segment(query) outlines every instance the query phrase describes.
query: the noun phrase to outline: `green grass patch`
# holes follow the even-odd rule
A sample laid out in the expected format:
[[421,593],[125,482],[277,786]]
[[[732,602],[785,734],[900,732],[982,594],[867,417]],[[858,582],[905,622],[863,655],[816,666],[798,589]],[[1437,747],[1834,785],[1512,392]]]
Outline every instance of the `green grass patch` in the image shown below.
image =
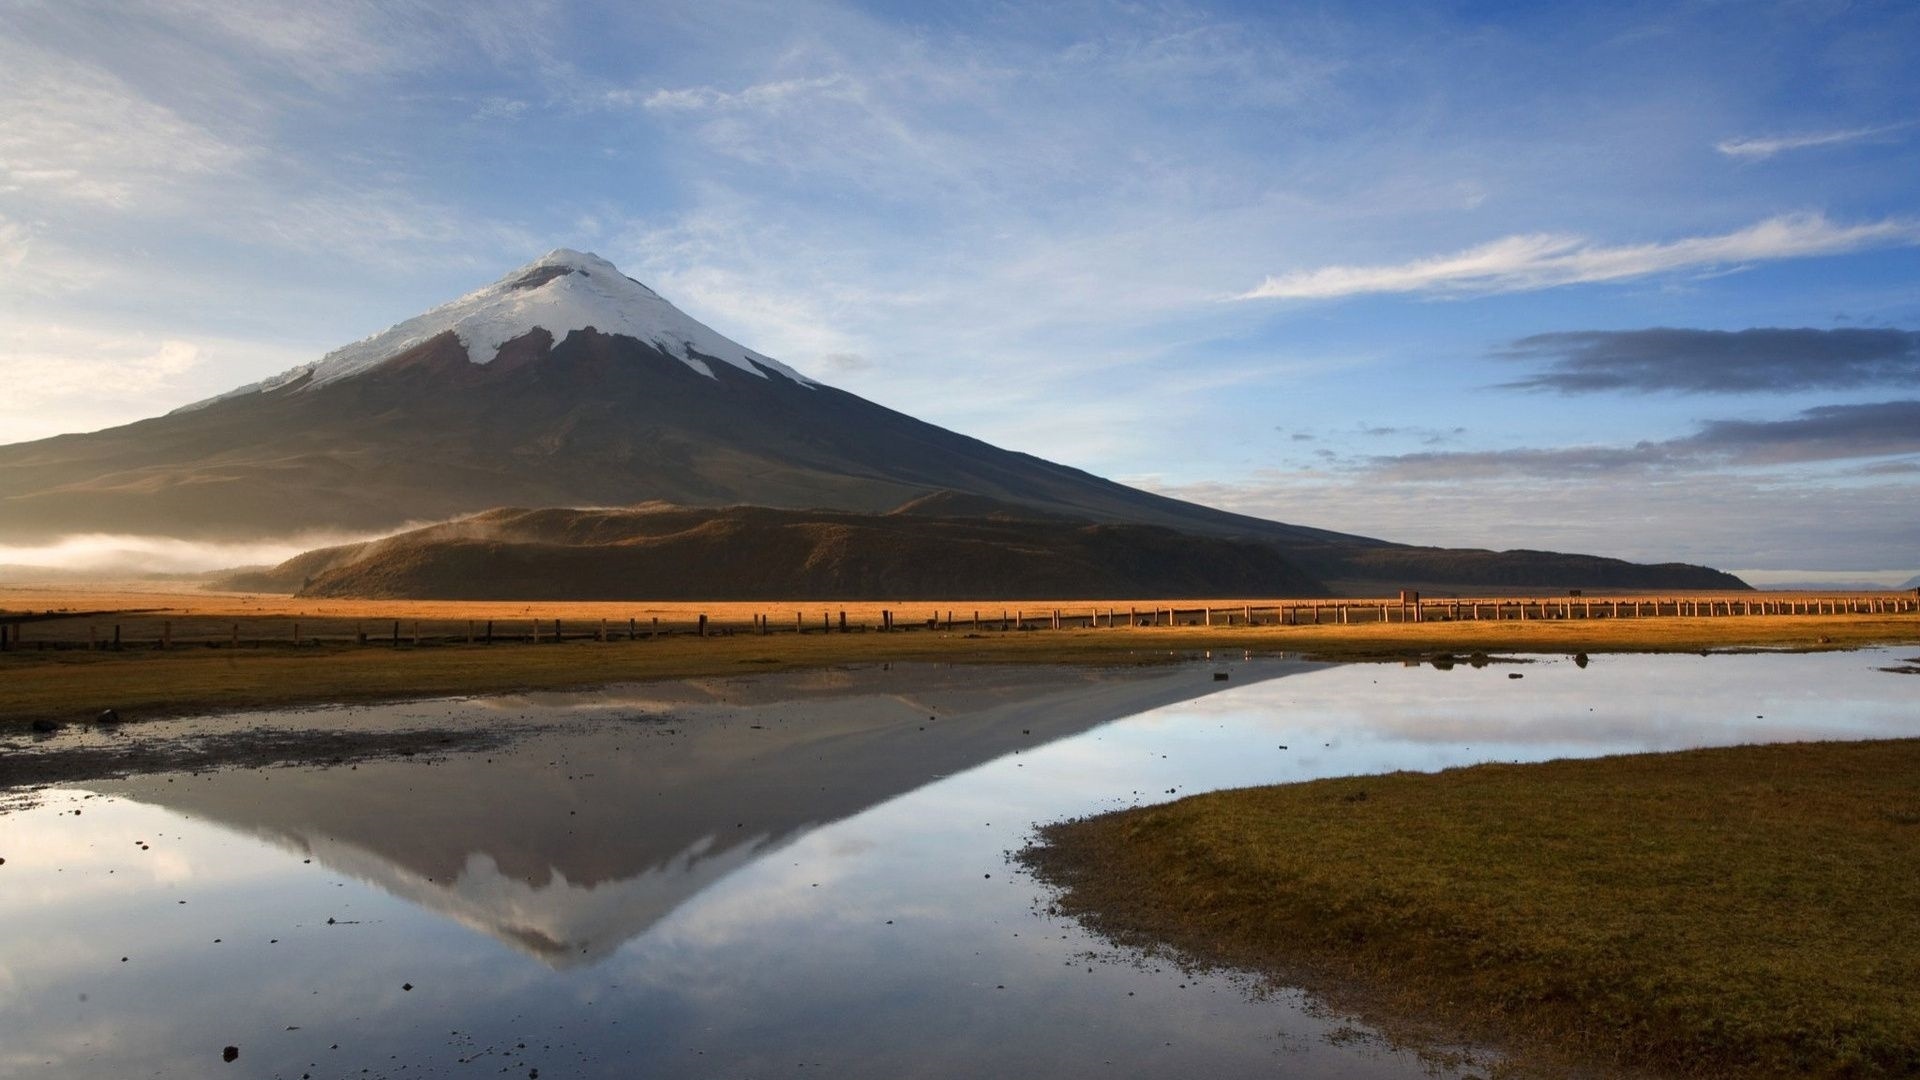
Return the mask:
[[1438,1021],[1450,1036],[1493,1041],[1514,1050],[1521,1069],[1639,1068],[1690,1076],[1902,1077],[1920,1075],[1920,740],[1745,747],[1354,778],[1222,792],[1050,826],[1022,858],[1063,890],[1061,906],[1118,940],[1171,946],[1199,960],[1266,971],[1324,993],[1388,1025]]

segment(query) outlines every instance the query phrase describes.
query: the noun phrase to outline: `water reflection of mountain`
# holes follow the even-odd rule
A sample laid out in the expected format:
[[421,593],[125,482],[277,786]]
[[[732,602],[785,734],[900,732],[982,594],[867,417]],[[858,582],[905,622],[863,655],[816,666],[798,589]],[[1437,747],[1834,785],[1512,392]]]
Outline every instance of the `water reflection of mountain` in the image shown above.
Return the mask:
[[1051,668],[877,668],[637,687],[595,695],[553,695],[464,703],[448,722],[533,721],[538,732],[508,749],[343,768],[253,770],[133,779],[114,786],[137,799],[257,835],[497,938],[558,968],[593,962],[644,931],[707,886],[807,832],[981,763],[1157,707],[1308,669],[1315,665],[1267,662],[1236,666],[1233,682],[1214,682],[1211,667],[1194,665],[1110,671]]

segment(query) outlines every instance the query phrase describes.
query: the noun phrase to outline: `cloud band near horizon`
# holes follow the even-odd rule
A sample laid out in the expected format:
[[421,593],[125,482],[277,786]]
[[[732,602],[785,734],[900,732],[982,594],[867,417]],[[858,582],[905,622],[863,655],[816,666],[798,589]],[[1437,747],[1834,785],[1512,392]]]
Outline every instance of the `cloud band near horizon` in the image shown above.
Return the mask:
[[1920,399],[1863,404],[1827,405],[1806,409],[1791,418],[1772,420],[1721,419],[1703,422],[1694,433],[1673,439],[1644,441],[1633,444],[1414,453],[1366,458],[1360,466],[1362,472],[1395,480],[1456,482],[1465,478],[1520,475],[1564,479],[1672,469],[1709,470],[1718,467],[1774,467],[1920,455]]
[[1569,395],[1614,391],[1638,393],[1669,392],[1691,394],[1775,392],[1909,385],[1920,381],[1920,332],[1890,328],[1755,328],[1732,331],[1656,327],[1641,330],[1552,332],[1522,338],[1493,353],[1501,359],[1542,364],[1536,373],[1500,385],[1502,389],[1544,390]]

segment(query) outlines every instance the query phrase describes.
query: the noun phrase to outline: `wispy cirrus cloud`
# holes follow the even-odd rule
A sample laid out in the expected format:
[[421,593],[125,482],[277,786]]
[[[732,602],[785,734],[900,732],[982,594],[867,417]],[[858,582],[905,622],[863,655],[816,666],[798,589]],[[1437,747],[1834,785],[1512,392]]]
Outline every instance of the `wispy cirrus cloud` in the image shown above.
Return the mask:
[[1912,128],[1920,121],[1908,121],[1895,124],[1784,135],[1732,138],[1717,143],[1714,148],[1723,155],[1749,161],[1761,161],[1789,151],[1838,145],[1876,139]]
[[1757,262],[1846,253],[1876,248],[1920,245],[1920,220],[1895,218],[1855,225],[1836,224],[1817,212],[1776,216],[1734,232],[1636,245],[1601,245],[1579,235],[1529,234],[1510,236],[1459,252],[1396,264],[1327,267],[1274,276],[1233,299],[1331,299],[1357,295],[1406,293],[1459,294],[1527,291],[1575,284],[1618,281],[1677,271],[1717,269]]
[[0,192],[23,191],[40,197],[125,208],[140,200],[179,195],[184,182],[229,170],[243,162],[250,152],[147,97],[110,72],[0,41]]
[[843,74],[834,74],[818,77],[788,79],[754,84],[735,91],[727,91],[708,86],[655,90],[643,95],[627,90],[610,91],[607,97],[607,103],[625,105],[637,102],[646,110],[662,112],[743,109],[771,109],[785,104],[828,95],[856,98],[864,96],[859,84]]
[[1494,354],[1504,359],[1543,364],[1535,374],[1500,385],[1508,389],[1543,390],[1574,394],[1612,391],[1694,393],[1782,392],[1920,383],[1920,332],[1889,328],[1756,328],[1732,331],[1656,327],[1642,330],[1557,332],[1524,337]]

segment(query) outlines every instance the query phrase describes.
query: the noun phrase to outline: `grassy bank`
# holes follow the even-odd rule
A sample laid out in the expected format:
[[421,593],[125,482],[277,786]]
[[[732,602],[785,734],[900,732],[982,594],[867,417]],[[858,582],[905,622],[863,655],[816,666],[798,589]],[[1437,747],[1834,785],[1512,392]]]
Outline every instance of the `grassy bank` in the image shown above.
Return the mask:
[[1170,944],[1201,959],[1274,972],[1388,1023],[1504,1043],[1547,1075],[1564,1075],[1577,1063],[1609,1076],[1628,1066],[1687,1076],[1891,1077],[1920,1075],[1920,739],[1749,747],[1345,779],[1223,792],[1051,826],[1025,856],[1043,877],[1064,887],[1062,906],[1123,941]]
[[0,723],[42,719],[80,719],[109,706],[129,717],[184,711],[599,685],[619,681],[720,675],[855,662],[897,661],[1138,663],[1206,649],[1294,652],[1326,659],[1418,658],[1446,653],[1525,652],[1689,651],[1735,647],[1832,648],[1920,641],[1920,615],[1845,615],[1623,620],[1159,628],[965,633],[932,631],[664,637],[656,640],[424,645],[320,645],[229,648],[219,642],[110,651],[25,649],[0,655]]

